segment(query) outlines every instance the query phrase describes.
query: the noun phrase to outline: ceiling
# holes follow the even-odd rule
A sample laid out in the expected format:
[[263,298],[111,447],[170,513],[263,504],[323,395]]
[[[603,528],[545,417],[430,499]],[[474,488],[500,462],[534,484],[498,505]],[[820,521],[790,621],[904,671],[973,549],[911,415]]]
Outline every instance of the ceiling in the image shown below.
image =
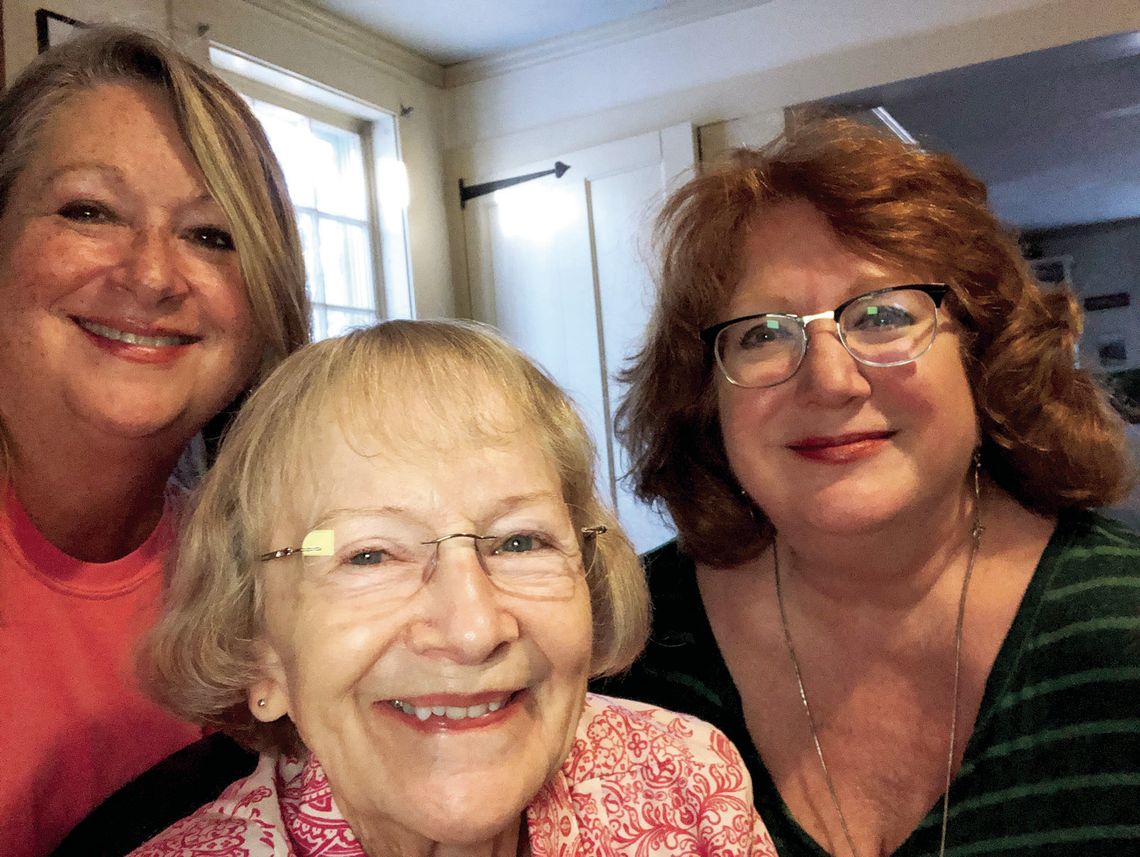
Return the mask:
[[828,100],[841,105],[885,106],[893,117],[923,145],[953,153],[988,184],[993,207],[1005,221],[1028,230],[1140,217],[1140,33],[1125,33],[966,67],[851,93]]
[[622,22],[652,26],[654,21],[669,22],[681,16],[686,20],[711,17],[768,0],[599,0],[425,0],[308,0],[313,4],[382,36],[444,66],[497,55]]

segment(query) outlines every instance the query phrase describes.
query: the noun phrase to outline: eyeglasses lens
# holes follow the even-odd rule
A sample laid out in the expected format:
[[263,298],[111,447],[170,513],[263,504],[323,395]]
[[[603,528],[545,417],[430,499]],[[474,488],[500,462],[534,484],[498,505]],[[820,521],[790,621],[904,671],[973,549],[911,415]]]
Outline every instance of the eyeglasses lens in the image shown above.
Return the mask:
[[927,294],[919,290],[905,289],[858,299],[847,307],[838,320],[840,335],[847,350],[857,359],[866,364],[876,366],[889,366],[905,364],[919,358],[932,344],[935,332],[936,308],[933,299]]
[[[929,295],[919,289],[900,289],[861,297],[847,306],[837,320],[840,339],[847,351],[858,361],[871,366],[889,366],[905,364],[919,358],[932,344],[936,329],[936,305]],[[807,338],[801,320],[791,316],[768,314],[740,321],[719,331],[715,344],[716,359],[726,377],[737,386],[760,388],[777,385],[791,378],[799,368],[807,347]]]
[[766,315],[733,324],[721,330],[716,341],[716,355],[723,372],[733,383],[746,387],[763,387],[775,385],[792,376],[798,367],[806,346],[803,328],[794,318],[777,315]]

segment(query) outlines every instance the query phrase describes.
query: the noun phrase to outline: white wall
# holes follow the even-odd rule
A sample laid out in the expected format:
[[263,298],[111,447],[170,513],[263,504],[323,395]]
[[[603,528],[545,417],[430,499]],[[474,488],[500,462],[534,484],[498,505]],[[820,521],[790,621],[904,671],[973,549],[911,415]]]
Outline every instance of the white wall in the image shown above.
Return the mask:
[[[414,107],[412,115],[399,121],[402,152],[408,170],[411,200],[408,213],[412,272],[417,314],[422,317],[452,315],[456,311],[448,251],[443,179],[443,90],[312,29],[244,0],[50,0],[3,0],[6,73],[9,80],[36,55],[34,11],[41,6],[87,22],[116,21],[168,33],[197,57],[206,58],[207,39],[319,82],[396,114],[402,104]],[[199,25],[209,26],[205,36],[198,36]]]

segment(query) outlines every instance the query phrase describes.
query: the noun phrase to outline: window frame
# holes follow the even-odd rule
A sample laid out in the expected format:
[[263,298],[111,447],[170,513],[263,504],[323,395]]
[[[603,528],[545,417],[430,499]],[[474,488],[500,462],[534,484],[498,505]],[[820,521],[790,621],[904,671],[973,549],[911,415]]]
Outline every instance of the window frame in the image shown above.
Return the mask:
[[[404,170],[397,115],[223,46],[212,44],[209,51],[215,72],[243,96],[300,114],[312,120],[355,134],[360,140],[364,177],[368,190],[365,196],[373,297],[377,321],[393,318],[415,318],[415,309],[406,200],[399,204],[393,201],[385,202],[378,169],[378,137],[385,137],[384,156],[393,158]],[[308,272],[307,279],[319,276],[320,272]],[[334,311],[340,306],[321,303]],[[360,311],[360,307],[343,307],[352,311]],[[399,217],[394,216],[398,204]]]

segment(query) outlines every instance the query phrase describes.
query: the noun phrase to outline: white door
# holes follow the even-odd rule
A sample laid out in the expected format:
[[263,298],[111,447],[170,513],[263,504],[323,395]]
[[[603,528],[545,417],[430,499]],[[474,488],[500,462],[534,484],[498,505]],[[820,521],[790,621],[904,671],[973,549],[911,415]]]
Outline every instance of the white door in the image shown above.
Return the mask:
[[[615,375],[639,345],[653,300],[649,238],[651,223],[668,189],[688,175],[697,157],[692,125],[685,124],[557,157],[572,168],[560,180],[550,176],[470,201],[464,211],[472,311],[476,318],[496,325],[505,336],[544,367],[576,401],[597,444],[599,483],[640,552],[673,538],[672,524],[634,498],[623,478],[627,466],[624,453],[614,439],[612,418],[623,393]],[[541,164],[524,164],[501,174],[505,176],[549,169],[555,158]]]

